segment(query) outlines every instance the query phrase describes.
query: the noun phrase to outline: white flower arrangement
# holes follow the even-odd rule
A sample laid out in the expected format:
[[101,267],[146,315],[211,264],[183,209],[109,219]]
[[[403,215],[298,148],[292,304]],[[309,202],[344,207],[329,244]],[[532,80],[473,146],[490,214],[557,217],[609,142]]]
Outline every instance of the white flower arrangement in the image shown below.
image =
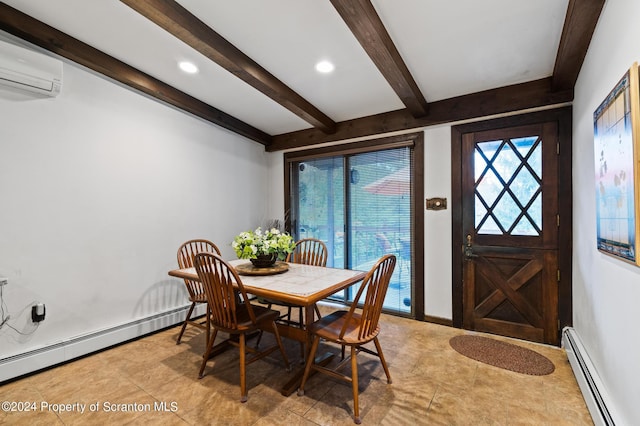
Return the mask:
[[286,260],[287,254],[292,253],[295,247],[295,243],[292,237],[288,233],[282,232],[275,228],[264,231],[259,227],[254,231],[249,231],[243,232],[235,237],[232,246],[236,253],[239,259],[255,259],[261,255],[272,255],[281,261]]

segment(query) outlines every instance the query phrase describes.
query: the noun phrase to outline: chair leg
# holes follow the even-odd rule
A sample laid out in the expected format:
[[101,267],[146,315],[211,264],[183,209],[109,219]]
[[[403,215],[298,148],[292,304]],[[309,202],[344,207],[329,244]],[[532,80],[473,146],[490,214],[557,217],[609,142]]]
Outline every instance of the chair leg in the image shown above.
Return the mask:
[[211,312],[208,303],[206,305],[206,344],[208,347],[211,336]]
[[241,395],[240,402],[244,403],[248,400],[246,388],[246,357],[245,338],[245,334],[240,334],[239,337],[240,362],[240,387]]
[[309,376],[312,366],[314,363],[315,356],[320,340],[320,336],[315,336],[309,354],[300,386],[297,393],[299,397],[304,395],[304,386]]
[[377,337],[375,337],[374,340],[375,345],[384,370],[387,377],[388,384],[392,384],[392,381],[388,367],[381,348],[379,341]]
[[214,327],[213,334],[209,340],[209,342],[206,348],[206,350],[204,354],[199,373],[199,377],[200,379],[204,376],[204,372],[205,368],[213,347],[217,333],[217,328]]
[[359,402],[358,398],[359,394],[358,385],[358,378],[357,355],[357,351],[356,346],[351,346],[351,358],[352,380],[352,386],[354,405],[354,422],[357,424],[361,424],[361,420],[359,416]]
[[317,304],[314,304],[315,314],[316,312],[317,318],[318,319],[322,318],[322,316],[318,307]]
[[274,334],[284,360],[286,368],[286,371],[290,371],[291,369],[284,347],[282,343],[276,323],[274,321],[272,322],[273,330]]
[[176,344],[180,344],[181,340],[182,337],[184,333],[189,320],[194,309],[196,304],[197,303],[193,302],[192,303],[187,313],[186,317],[184,321],[177,339]]

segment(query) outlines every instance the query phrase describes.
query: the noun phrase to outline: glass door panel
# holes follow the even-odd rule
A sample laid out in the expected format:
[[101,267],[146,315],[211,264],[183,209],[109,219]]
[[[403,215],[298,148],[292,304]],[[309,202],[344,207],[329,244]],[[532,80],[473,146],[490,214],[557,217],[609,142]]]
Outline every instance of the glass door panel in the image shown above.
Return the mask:
[[[412,187],[411,182],[412,152],[410,148],[397,148],[351,155],[314,159],[294,163],[292,171],[292,193],[291,214],[292,232],[295,239],[317,238],[325,242],[329,251],[328,266],[368,271],[383,254],[390,253],[397,255],[397,263],[384,304],[385,310],[406,314],[411,313],[412,303],[412,205]],[[334,295],[332,299],[351,303],[359,287],[355,286]]]
[[326,245],[329,253],[327,266],[341,268],[345,267],[345,260],[344,231],[345,227],[344,216],[344,162],[342,157],[333,157],[302,162],[297,165],[298,189],[298,202],[294,203],[293,228],[293,235],[296,240],[304,238],[316,238],[322,240]]
[[541,194],[542,190],[542,141],[537,135],[528,137],[516,138],[477,143],[474,151],[475,185],[475,228],[479,234],[540,236],[542,226]]
[[[411,279],[411,237],[412,233],[411,192],[411,152],[409,148],[402,148],[360,154],[349,157],[350,179],[347,186],[348,199],[348,239],[349,243],[348,258],[348,266],[354,269],[369,270],[381,256],[388,253],[396,254],[397,262],[384,303],[384,308],[396,312],[410,313],[412,292]],[[347,299],[350,303],[358,290],[355,285]]]

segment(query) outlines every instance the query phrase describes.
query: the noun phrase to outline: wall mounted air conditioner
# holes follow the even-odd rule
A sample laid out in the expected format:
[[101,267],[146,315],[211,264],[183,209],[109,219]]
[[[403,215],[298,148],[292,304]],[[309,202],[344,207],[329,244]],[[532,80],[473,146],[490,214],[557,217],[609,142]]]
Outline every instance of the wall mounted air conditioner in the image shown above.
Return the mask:
[[60,92],[62,84],[62,61],[52,57],[36,52],[32,50],[9,43],[0,40],[0,85],[10,86],[31,92],[51,96],[57,96]]

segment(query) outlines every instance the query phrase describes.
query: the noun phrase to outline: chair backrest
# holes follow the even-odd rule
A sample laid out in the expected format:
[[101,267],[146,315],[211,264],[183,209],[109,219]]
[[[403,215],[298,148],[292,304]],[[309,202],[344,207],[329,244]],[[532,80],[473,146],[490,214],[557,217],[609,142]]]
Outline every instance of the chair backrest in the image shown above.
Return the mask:
[[[234,330],[238,329],[237,311],[238,299],[236,293],[240,294],[243,300],[248,300],[247,295],[245,291],[240,278],[234,268],[232,267],[217,254],[204,252],[196,254],[194,262],[196,270],[204,289],[211,314],[211,318],[214,325],[221,328],[229,330]],[[243,305],[246,309],[253,324],[256,324],[256,318],[250,303],[244,303]]]
[[374,334],[378,326],[379,319],[390,280],[396,264],[396,255],[388,254],[380,258],[365,277],[357,293],[349,311],[340,334],[340,338],[343,338],[350,323],[355,310],[363,293],[366,289],[366,295],[362,305],[361,321],[358,330],[358,340],[367,340],[374,337]]
[[[189,268],[194,266],[194,258],[196,254],[204,252],[214,253],[220,255],[221,253],[218,247],[211,241],[203,239],[193,239],[182,244],[178,250],[177,255],[178,264],[180,269]],[[188,291],[191,297],[204,292],[201,282],[185,279],[185,283]]]
[[326,266],[328,257],[328,252],[325,244],[320,240],[312,238],[308,238],[297,241],[293,252],[287,256],[287,262],[311,265],[316,266]]

